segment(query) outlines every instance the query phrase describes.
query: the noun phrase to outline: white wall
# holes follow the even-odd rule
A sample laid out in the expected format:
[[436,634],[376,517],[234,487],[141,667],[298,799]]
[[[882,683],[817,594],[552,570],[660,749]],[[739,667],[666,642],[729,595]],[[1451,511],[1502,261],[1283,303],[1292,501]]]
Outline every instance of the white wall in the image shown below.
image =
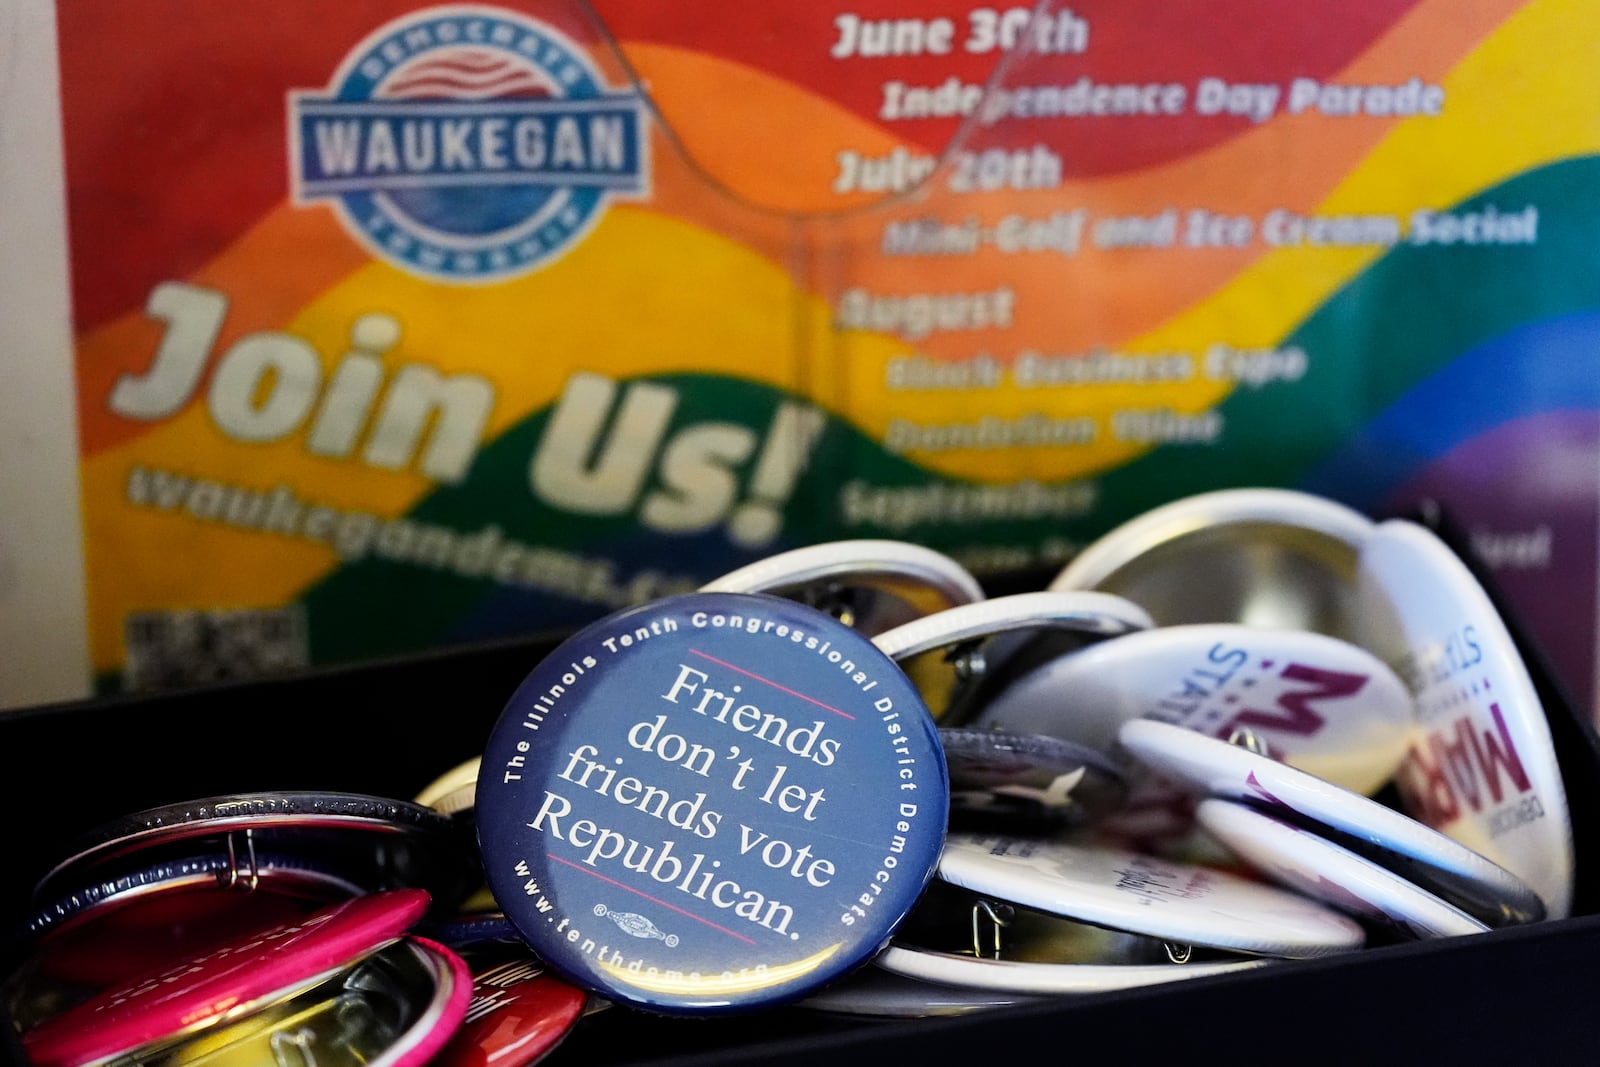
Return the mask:
[[0,0],[0,710],[87,696],[90,680],[84,593],[72,340],[70,317],[54,7],[48,0]]

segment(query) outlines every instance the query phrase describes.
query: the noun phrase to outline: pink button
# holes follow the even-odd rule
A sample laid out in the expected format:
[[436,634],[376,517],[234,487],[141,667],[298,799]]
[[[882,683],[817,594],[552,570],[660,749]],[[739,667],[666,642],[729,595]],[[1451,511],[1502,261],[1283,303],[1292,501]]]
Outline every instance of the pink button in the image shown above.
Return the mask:
[[401,935],[424,915],[432,899],[425,890],[407,888],[367,895],[338,903],[301,919],[260,930],[109,989],[23,1033],[24,1046],[35,1067],[71,1067],[109,1057],[222,1018],[243,1016],[260,1004],[323,973],[345,965]]

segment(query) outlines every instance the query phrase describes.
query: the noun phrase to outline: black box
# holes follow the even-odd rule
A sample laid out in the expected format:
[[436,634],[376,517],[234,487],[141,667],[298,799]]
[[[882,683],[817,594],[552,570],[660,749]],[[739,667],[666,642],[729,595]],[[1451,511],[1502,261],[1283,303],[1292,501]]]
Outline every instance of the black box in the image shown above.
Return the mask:
[[[1523,1063],[1596,1062],[1600,1042],[1586,960],[1600,951],[1596,816],[1600,811],[1600,748],[1592,723],[1572,705],[1539,653],[1507,615],[1545,703],[1574,821],[1577,875],[1573,918],[1442,940],[1378,946],[1338,956],[1141,989],[1071,997],[958,1017],[890,1021],[783,1008],[716,1019],[667,1018],[616,1007],[588,1016],[544,1062],[550,1066],[618,1064],[847,1064],[983,1064],[997,1057],[1088,1062],[1261,1057],[1280,1062]],[[521,679],[564,635],[551,635],[240,684],[0,712],[0,784],[8,812],[0,882],[0,919],[11,929],[26,921],[31,889],[69,839],[112,818],[146,808],[232,793],[279,790],[335,790],[407,799],[454,765],[479,753],[504,704]],[[0,1052],[25,1065],[11,1025],[3,1026]]]

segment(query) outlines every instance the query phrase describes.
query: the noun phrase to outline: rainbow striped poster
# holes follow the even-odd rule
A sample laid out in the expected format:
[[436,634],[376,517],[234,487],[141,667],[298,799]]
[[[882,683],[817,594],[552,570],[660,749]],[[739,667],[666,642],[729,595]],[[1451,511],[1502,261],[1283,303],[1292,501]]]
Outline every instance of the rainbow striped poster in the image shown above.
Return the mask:
[[1600,89],[1592,44],[1600,12],[1570,0],[1219,0],[1203,4],[1109,0],[1005,8],[953,2],[518,0],[489,4],[58,0],[57,23],[88,640],[96,691],[143,690],[566,629],[796,545],[845,538],[904,538],[948,552],[981,576],[1052,569],[1110,526],[1170,498],[1235,484],[1300,487],[1382,515],[1434,498],[1462,520],[1581,699],[1592,693],[1600,452]]

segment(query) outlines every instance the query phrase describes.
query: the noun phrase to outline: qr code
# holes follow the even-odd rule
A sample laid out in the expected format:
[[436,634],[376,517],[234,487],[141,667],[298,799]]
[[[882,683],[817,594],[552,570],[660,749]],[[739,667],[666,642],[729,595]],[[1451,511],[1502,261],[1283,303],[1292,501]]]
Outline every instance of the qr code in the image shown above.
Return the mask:
[[129,691],[151,691],[231,681],[252,680],[308,666],[309,652],[303,613],[298,607],[274,609],[177,610],[130,613],[124,620],[125,660],[124,688]]

